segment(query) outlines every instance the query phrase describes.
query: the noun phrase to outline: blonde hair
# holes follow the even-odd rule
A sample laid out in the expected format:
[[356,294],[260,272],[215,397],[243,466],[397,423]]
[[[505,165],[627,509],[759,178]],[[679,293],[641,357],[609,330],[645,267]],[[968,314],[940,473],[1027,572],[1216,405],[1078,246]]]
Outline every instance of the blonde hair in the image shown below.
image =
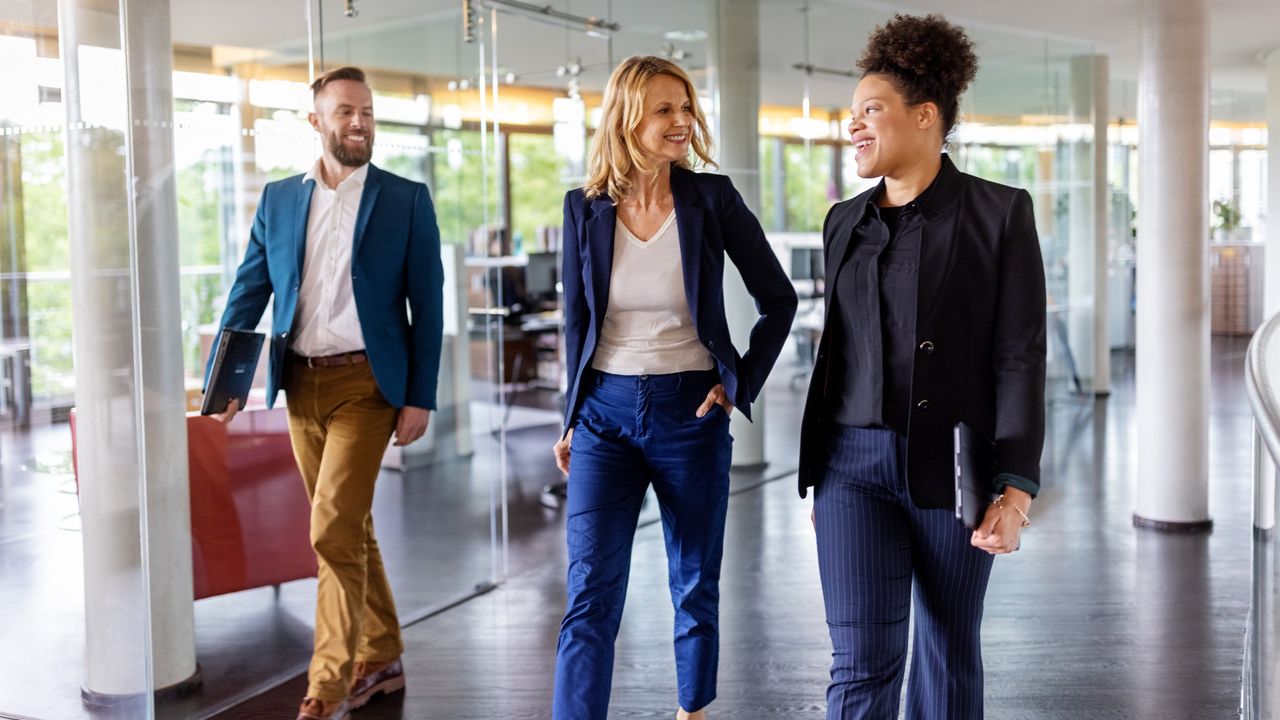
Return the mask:
[[616,203],[627,195],[634,181],[629,177],[633,170],[646,174],[657,172],[657,168],[646,161],[639,148],[635,132],[644,117],[644,100],[653,79],[659,75],[667,75],[682,82],[688,95],[694,122],[690,135],[690,156],[672,164],[693,170],[695,163],[712,166],[710,132],[693,84],[686,72],[677,65],[665,59],[651,56],[633,56],[623,61],[611,74],[605,92],[600,125],[595,132],[588,157],[587,180],[584,186],[586,197],[591,198],[607,195]]

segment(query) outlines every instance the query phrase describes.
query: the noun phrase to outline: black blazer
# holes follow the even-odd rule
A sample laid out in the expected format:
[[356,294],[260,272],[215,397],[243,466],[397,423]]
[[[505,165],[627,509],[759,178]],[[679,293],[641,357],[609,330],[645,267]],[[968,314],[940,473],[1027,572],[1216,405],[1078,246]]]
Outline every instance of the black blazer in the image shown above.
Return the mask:
[[[918,278],[916,342],[908,425],[907,480],[913,502],[921,508],[953,508],[953,426],[965,420],[996,440],[996,473],[1012,473],[1038,482],[1045,427],[1044,414],[1046,297],[1044,271],[1029,193],[961,173],[944,154],[941,171],[930,191],[915,201],[925,218]],[[831,357],[830,332],[823,332],[802,420],[799,467],[799,495],[822,480],[828,433],[827,383]],[[833,206],[823,226],[827,288],[836,288],[836,276],[850,248],[856,224],[868,221],[867,204],[880,187]],[[839,313],[832,309],[832,293],[826,294],[827,329]]]
[[[759,223],[726,176],[699,173],[673,166],[671,177],[686,296],[699,339],[715,359],[725,391],[735,406],[750,420],[751,403],[756,399],[786,340],[797,308],[797,294],[767,241]],[[604,195],[588,201],[582,188],[566,193],[562,250],[566,356],[568,383],[563,434],[571,428],[580,402],[579,380],[590,365],[606,312],[612,270],[616,211],[612,201]],[[724,309],[723,274],[726,253],[741,274],[760,314],[751,331],[747,353],[740,355],[731,342]]]

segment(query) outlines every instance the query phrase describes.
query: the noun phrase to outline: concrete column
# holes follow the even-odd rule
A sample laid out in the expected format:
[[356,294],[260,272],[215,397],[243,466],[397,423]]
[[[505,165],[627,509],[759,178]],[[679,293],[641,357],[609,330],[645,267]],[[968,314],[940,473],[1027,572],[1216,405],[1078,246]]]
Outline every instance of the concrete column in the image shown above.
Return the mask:
[[173,158],[170,18],[168,0],[122,0],[118,5],[92,0],[59,0],[60,38],[65,70],[64,100],[67,116],[67,155],[76,392],[76,431],[84,554],[87,655],[83,697],[87,703],[149,709],[151,691],[181,691],[199,681],[194,649],[192,559],[180,308],[178,245]]
[[1137,526],[1180,531],[1205,531],[1212,527],[1208,504],[1209,317],[1206,234],[1209,101],[1209,29],[1208,0],[1144,0],[1139,97],[1141,195],[1138,237],[1136,382],[1138,421],[1138,473],[1134,522]]
[[1067,169],[1069,182],[1088,181],[1071,187],[1069,207],[1068,298],[1055,298],[1055,304],[1065,304],[1070,308],[1066,313],[1070,349],[1081,381],[1080,393],[1104,395],[1109,392],[1109,348],[1107,330],[1107,273],[1108,251],[1107,213],[1107,105],[1109,90],[1108,61],[1106,56],[1087,55],[1074,58],[1071,63],[1071,87],[1070,122],[1079,126],[1089,125],[1092,129],[1092,141],[1082,140],[1071,144]]
[[[751,210],[760,217],[759,141],[758,126],[760,94],[759,0],[712,0],[709,49],[711,59],[712,97],[719,171],[729,176]],[[732,415],[731,430],[734,440],[732,464],[736,467],[763,466],[766,462],[764,438],[766,423],[764,396],[761,392],[752,408],[753,422],[748,422],[739,412]],[[725,268],[725,301],[728,324],[735,346],[745,352],[751,328],[757,318],[755,305],[739,274],[730,261]],[[779,195],[777,200],[783,204],[786,197]]]
[[1093,144],[1094,240],[1093,281],[1094,293],[1093,354],[1093,394],[1101,396],[1110,394],[1110,346],[1108,275],[1110,257],[1109,250],[1109,138],[1108,134],[1110,86],[1109,59],[1107,55],[1094,55],[1093,60]]
[[[1262,253],[1262,315],[1264,319],[1280,312],[1280,48],[1267,53],[1267,167],[1266,246]],[[1253,454],[1254,529],[1274,530],[1276,511],[1276,483],[1280,481],[1280,472],[1255,431]]]
[[[1096,204],[1097,198],[1093,191],[1100,179],[1096,174],[1094,149],[1097,138],[1083,137],[1066,143],[1064,163],[1059,166],[1060,177],[1070,185],[1066,230],[1068,228],[1068,255],[1066,259],[1066,297],[1053,297],[1051,305],[1057,308],[1050,315],[1050,324],[1066,323],[1066,333],[1050,330],[1050,337],[1066,341],[1065,353],[1070,359],[1070,370],[1080,382],[1076,392],[1092,394],[1094,373],[1094,327],[1098,319],[1097,290],[1093,269],[1098,262],[1096,221],[1102,210]],[[1071,59],[1069,121],[1076,127],[1092,127],[1094,115],[1094,55],[1082,55]]]

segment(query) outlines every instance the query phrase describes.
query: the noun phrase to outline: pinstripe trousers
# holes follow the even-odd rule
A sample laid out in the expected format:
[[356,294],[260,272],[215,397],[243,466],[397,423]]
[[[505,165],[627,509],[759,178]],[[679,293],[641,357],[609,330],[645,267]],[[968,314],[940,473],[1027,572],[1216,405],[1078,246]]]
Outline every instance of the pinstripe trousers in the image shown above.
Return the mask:
[[918,509],[911,500],[906,484],[906,440],[890,430],[832,425],[824,476],[815,491],[815,525],[825,610],[834,652],[828,696],[828,720],[897,720],[905,664],[914,585],[915,632],[905,718],[909,720],[975,720],[983,717],[983,681],[980,638],[983,601],[994,558],[969,544],[971,532],[955,520],[952,509]]

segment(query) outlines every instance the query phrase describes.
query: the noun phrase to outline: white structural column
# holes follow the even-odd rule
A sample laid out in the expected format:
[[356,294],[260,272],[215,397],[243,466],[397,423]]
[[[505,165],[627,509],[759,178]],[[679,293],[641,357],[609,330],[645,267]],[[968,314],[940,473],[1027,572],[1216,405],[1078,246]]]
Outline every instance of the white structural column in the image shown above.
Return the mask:
[[1148,0],[1144,1],[1139,92],[1140,164],[1141,180],[1138,224],[1136,377],[1138,421],[1138,470],[1134,525],[1169,530],[1198,531],[1211,529],[1208,499],[1209,344],[1207,254],[1207,203],[1209,51],[1208,0]]
[[1266,212],[1265,284],[1264,314],[1267,318],[1280,310],[1280,47],[1269,53],[1266,59],[1267,69],[1267,97],[1266,101],[1268,134],[1268,167],[1267,184],[1268,190]]
[[1094,141],[1093,145],[1094,239],[1093,283],[1094,293],[1094,339],[1093,343],[1094,363],[1093,391],[1096,396],[1110,394],[1110,378],[1111,372],[1108,281],[1110,257],[1109,230],[1109,144],[1110,84],[1109,58],[1105,55],[1095,55],[1093,59],[1093,109]]
[[[1264,262],[1264,319],[1280,311],[1280,47],[1268,53],[1266,60],[1267,76],[1266,117],[1268,129],[1268,154],[1266,216]],[[1254,448],[1254,528],[1274,532],[1276,513],[1276,491],[1280,475],[1261,438],[1255,429]]]
[[[712,98],[715,114],[718,170],[729,176],[751,210],[759,217],[760,195],[758,123],[760,98],[759,0],[712,0],[711,7],[710,51],[712,58]],[[762,393],[751,409],[754,422],[749,422],[737,412],[733,415],[731,431],[734,438],[733,466],[761,466],[767,462],[764,439],[767,418]],[[727,319],[734,344],[745,354],[751,328],[757,318],[756,307],[739,274],[727,262],[725,273],[725,302]]]
[[181,691],[199,680],[194,647],[192,556],[180,304],[178,231],[174,167],[172,74],[169,0],[59,0],[61,54],[65,70],[64,100],[67,120],[68,195],[76,394],[76,431],[84,565],[86,651],[83,699],[93,705],[124,706],[129,717],[144,717],[153,690]]
[[1108,58],[1091,54],[1072,58],[1070,120],[1073,125],[1091,127],[1091,135],[1071,143],[1066,173],[1072,183],[1069,198],[1068,298],[1055,298],[1053,304],[1066,307],[1068,349],[1080,381],[1080,393],[1103,395],[1109,393],[1110,366],[1107,321],[1107,273],[1108,251],[1107,224],[1107,125],[1109,82]]

